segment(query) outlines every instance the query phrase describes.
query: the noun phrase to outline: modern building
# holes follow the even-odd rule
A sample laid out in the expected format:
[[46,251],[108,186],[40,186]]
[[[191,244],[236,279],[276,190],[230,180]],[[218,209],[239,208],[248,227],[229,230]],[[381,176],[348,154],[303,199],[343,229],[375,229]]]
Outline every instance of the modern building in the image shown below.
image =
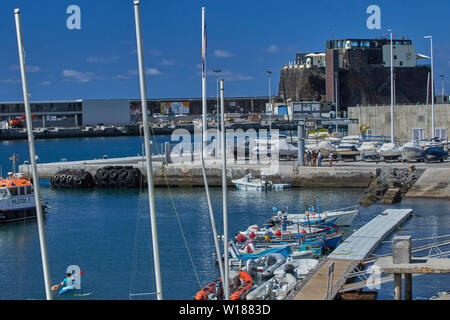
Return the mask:
[[[142,121],[142,114],[141,101],[137,99],[100,99],[96,100],[86,99],[58,101],[38,101],[30,102],[30,109],[33,120],[33,127],[58,127],[108,125],[127,125]],[[193,115],[200,115],[202,111],[202,98],[170,98],[168,99],[148,99],[148,107],[151,115],[174,115],[178,114]],[[268,102],[268,97],[226,97],[225,102],[226,113],[263,113]],[[12,102],[0,102],[0,123],[4,124],[16,119],[19,126],[26,126],[23,117],[25,112],[23,102],[14,101]],[[217,98],[207,98],[207,108],[209,114],[215,114],[217,110]],[[273,102],[277,102],[277,98],[273,98]]]

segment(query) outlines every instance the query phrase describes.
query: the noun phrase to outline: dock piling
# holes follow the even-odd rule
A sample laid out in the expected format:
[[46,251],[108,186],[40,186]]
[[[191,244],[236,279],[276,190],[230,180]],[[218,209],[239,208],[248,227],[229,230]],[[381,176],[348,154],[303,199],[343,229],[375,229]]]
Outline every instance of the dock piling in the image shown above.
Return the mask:
[[[411,263],[411,236],[396,236],[393,240],[393,264],[407,264]],[[395,287],[394,292],[394,300],[401,300],[402,294],[402,273],[394,273],[394,283]],[[405,274],[404,281],[404,300],[412,300],[412,279],[411,274]]]

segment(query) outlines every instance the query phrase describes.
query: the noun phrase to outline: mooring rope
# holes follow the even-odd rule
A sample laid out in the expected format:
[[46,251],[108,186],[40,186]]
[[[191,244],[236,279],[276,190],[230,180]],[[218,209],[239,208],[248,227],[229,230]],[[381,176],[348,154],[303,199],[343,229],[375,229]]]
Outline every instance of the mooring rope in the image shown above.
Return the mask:
[[[190,250],[181,222],[173,197],[166,173],[164,164],[162,164],[161,167],[171,202],[174,209],[175,215],[186,249],[192,266],[195,274],[196,279],[198,283],[200,290],[202,287],[201,282]],[[150,126],[152,133],[152,137],[155,142],[156,148],[157,146],[156,139],[153,128],[151,127]],[[156,150],[158,155],[162,155],[161,154],[158,148]]]

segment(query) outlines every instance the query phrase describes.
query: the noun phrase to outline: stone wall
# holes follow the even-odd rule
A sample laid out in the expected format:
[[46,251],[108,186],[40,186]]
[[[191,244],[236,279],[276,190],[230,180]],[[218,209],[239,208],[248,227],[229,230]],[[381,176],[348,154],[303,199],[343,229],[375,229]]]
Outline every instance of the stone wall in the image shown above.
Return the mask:
[[280,73],[280,78],[278,95],[283,96],[283,83],[284,83],[286,94],[286,99],[291,99],[294,101],[325,101],[325,68],[318,68],[315,67],[311,68],[292,68],[282,69]]

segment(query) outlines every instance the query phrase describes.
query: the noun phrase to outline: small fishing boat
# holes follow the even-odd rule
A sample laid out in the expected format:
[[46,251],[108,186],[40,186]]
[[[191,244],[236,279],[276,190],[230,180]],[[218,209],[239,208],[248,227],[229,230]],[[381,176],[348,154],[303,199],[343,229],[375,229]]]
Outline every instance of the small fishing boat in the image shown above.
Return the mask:
[[240,179],[231,180],[232,183],[240,190],[275,190],[279,189],[290,188],[292,184],[275,184],[270,181],[263,179],[261,179],[251,178],[247,175]]
[[[303,214],[286,214],[286,219],[288,222],[304,224],[319,224],[332,225],[347,226],[352,224],[355,217],[359,214],[359,209],[356,205],[351,207],[349,207],[332,210],[322,211],[324,212],[307,211]],[[283,223],[283,217],[280,215],[278,215],[278,208],[273,208],[274,213],[276,210],[277,215],[272,216],[270,220],[266,224],[272,227]]]
[[[36,207],[35,203],[33,185],[29,179],[25,178],[23,174],[19,173],[8,173],[8,178],[0,178],[0,222],[6,222],[19,221],[29,219],[36,218]],[[45,210],[47,207],[41,203],[45,217]]]

